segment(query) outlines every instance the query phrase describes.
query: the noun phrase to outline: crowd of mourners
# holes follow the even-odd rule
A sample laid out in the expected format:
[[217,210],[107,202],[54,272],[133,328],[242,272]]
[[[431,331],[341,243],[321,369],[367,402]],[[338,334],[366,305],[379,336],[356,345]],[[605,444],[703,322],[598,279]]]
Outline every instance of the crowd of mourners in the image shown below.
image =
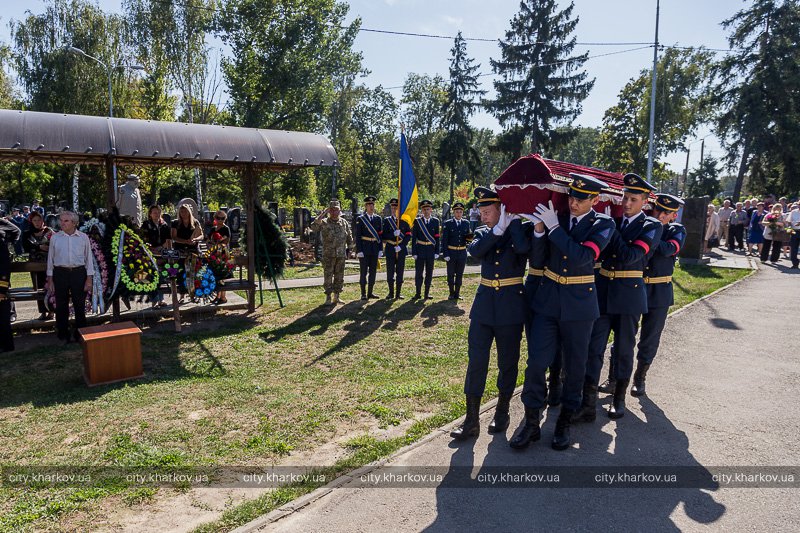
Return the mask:
[[762,200],[753,198],[734,203],[729,199],[724,200],[720,208],[712,204],[708,204],[705,237],[705,252],[711,252],[713,248],[725,246],[730,251],[741,251],[750,256],[759,257],[762,263],[778,264],[783,256],[790,259],[792,269],[800,269],[800,261],[798,257],[798,244],[800,244],[800,201],[791,202],[785,197],[775,200],[773,196]]

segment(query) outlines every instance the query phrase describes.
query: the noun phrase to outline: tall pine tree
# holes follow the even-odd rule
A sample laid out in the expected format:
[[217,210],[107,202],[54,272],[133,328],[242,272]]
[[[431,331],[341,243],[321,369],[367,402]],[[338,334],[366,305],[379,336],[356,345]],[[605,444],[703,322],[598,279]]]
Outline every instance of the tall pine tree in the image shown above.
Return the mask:
[[474,131],[469,122],[478,105],[479,99],[487,92],[479,88],[477,72],[480,65],[467,55],[466,43],[460,31],[454,40],[449,71],[450,77],[446,103],[443,108],[445,134],[440,143],[438,153],[439,164],[450,170],[450,202],[453,202],[456,174],[459,169],[464,168],[473,173],[478,172],[480,168],[480,158],[473,146]]
[[555,134],[556,127],[570,124],[581,112],[581,103],[588,95],[594,84],[582,68],[589,54],[571,56],[577,40],[572,36],[579,18],[572,18],[573,3],[561,11],[557,9],[556,0],[521,0],[519,11],[512,19],[504,40],[500,41],[501,60],[491,60],[493,71],[501,78],[493,83],[498,97],[487,106],[507,132],[501,140],[507,152],[519,158],[528,140],[532,152],[540,152],[567,140]]
[[800,3],[796,0],[755,0],[751,6],[723,22],[723,27],[731,30],[729,45],[735,51],[721,60],[717,71],[719,83],[714,93],[716,97],[715,106],[721,110],[717,119],[717,132],[729,149],[728,163],[733,164],[738,158],[738,172],[733,197],[738,200],[746,174],[750,174],[752,190],[779,194],[797,192],[800,188],[800,71]]

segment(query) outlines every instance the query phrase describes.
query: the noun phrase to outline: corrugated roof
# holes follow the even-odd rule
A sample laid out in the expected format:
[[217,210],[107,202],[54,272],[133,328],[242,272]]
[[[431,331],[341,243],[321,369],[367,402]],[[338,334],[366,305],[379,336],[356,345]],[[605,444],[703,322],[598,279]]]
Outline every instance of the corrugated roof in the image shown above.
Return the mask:
[[45,161],[69,163],[80,162],[102,164],[112,156],[117,164],[226,167],[252,165],[257,168],[289,168],[309,166],[339,166],[336,151],[326,137],[312,133],[143,120],[9,110],[0,110],[0,159],[18,161]]

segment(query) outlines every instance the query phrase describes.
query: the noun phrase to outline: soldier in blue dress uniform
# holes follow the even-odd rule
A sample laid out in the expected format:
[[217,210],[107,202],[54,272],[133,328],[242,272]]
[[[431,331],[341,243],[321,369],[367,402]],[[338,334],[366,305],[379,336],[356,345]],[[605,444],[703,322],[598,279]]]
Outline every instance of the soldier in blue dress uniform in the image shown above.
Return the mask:
[[398,221],[398,199],[394,198],[389,201],[392,215],[383,219],[382,237],[385,248],[384,255],[386,260],[387,280],[390,292],[385,299],[402,299],[401,290],[404,278],[405,262],[407,254],[407,245],[411,237],[411,228],[405,220]]
[[464,205],[460,202],[454,202],[452,209],[454,217],[445,221],[443,225],[441,242],[442,254],[447,265],[447,276],[450,300],[459,300],[463,274],[466,264],[467,255],[466,246],[472,237],[472,233],[469,222],[463,219]]
[[654,249],[660,241],[663,226],[657,219],[647,216],[642,210],[655,187],[636,174],[631,173],[624,176],[623,217],[615,221],[617,229],[612,235],[611,241],[601,256],[601,267],[596,275],[597,295],[601,315],[594,324],[590,343],[582,405],[572,421],[589,422],[595,421],[598,384],[600,379],[605,351],[611,330],[614,332],[614,344],[610,366],[615,380],[613,387],[613,400],[607,415],[614,420],[624,416],[626,391],[632,374],[636,332],[641,315],[647,312],[647,294],[644,281],[644,270]]
[[662,236],[645,270],[644,280],[647,291],[648,312],[642,316],[640,340],[638,346],[637,367],[633,377],[633,383],[630,394],[637,397],[645,394],[645,381],[648,370],[658,350],[661,336],[670,307],[674,302],[672,278],[676,257],[682,247],[686,237],[686,231],[684,226],[674,221],[680,208],[685,203],[678,198],[668,194],[658,194],[653,208],[653,216],[663,224]]
[[383,256],[381,235],[382,231],[382,218],[375,213],[375,196],[365,196],[364,201],[364,212],[355,219],[355,236],[357,255],[359,260],[360,272],[361,299],[378,298],[373,291],[377,273],[377,267],[378,259]]
[[414,299],[421,299],[421,291],[424,279],[425,291],[424,295],[426,300],[431,298],[429,294],[432,280],[435,259],[439,257],[440,220],[431,214],[433,203],[429,200],[422,200],[419,204],[422,214],[416,218],[412,232],[412,255],[415,260],[415,278],[416,292]]
[[488,430],[491,434],[503,431],[508,427],[510,400],[516,385],[522,333],[528,310],[523,284],[528,252],[531,246],[530,239],[517,216],[506,213],[496,192],[486,187],[477,187],[475,192],[483,226],[475,231],[474,238],[467,247],[470,255],[481,261],[481,280],[471,309],[468,337],[468,365],[464,388],[466,397],[467,415],[463,424],[451,433],[452,437],[460,440],[479,435],[479,409],[485,387],[492,343],[496,342],[498,370],[497,385],[499,396],[495,414]]
[[521,399],[525,407],[524,424],[509,443],[512,448],[523,449],[531,442],[540,439],[539,417],[547,399],[545,371],[563,352],[564,380],[560,411],[552,443],[553,449],[564,450],[570,446],[569,428],[572,417],[580,407],[590,340],[593,324],[600,314],[594,275],[594,263],[611,240],[614,230],[614,222],[610,217],[596,212],[591,208],[599,201],[599,194],[607,184],[589,176],[571,174],[572,180],[569,191],[569,213],[559,216],[550,203],[549,207],[540,204],[532,218],[535,223],[532,241],[532,254],[535,264],[543,264],[543,275],[531,305],[533,314],[529,338],[536,341],[528,343],[528,359]]

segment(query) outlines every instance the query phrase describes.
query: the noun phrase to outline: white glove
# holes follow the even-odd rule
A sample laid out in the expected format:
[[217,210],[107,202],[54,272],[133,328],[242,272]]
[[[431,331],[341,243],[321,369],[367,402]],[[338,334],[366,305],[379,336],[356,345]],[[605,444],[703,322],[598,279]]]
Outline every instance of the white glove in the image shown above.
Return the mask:
[[394,231],[394,236],[398,236],[399,237],[401,235],[401,231],[398,229]]
[[378,258],[382,258],[384,255],[382,251],[379,251],[378,256]]
[[439,258],[439,254],[434,254],[434,259],[438,259]]
[[534,214],[526,214],[522,213],[524,214],[519,214],[519,216],[535,224],[541,222],[541,220]]
[[413,255],[412,257],[415,261],[417,259],[417,255]]
[[606,206],[604,212],[604,214],[610,217],[611,217],[611,208],[610,206]]
[[398,245],[394,247],[394,251],[397,253],[399,253],[401,251],[401,247]]
[[364,257],[364,253],[362,252],[358,252],[357,254],[357,258],[362,258]]
[[444,261],[447,262],[451,261],[450,260],[450,258],[451,257],[448,256],[444,257]]
[[492,228],[492,232],[497,236],[503,235],[510,222],[510,220],[506,214],[505,209],[505,205],[501,203],[500,208],[500,215],[497,224]]
[[549,206],[545,206],[544,204],[539,204],[536,209],[537,210],[536,214],[550,231],[551,230],[559,225],[558,215],[554,208],[551,200],[548,202]]

